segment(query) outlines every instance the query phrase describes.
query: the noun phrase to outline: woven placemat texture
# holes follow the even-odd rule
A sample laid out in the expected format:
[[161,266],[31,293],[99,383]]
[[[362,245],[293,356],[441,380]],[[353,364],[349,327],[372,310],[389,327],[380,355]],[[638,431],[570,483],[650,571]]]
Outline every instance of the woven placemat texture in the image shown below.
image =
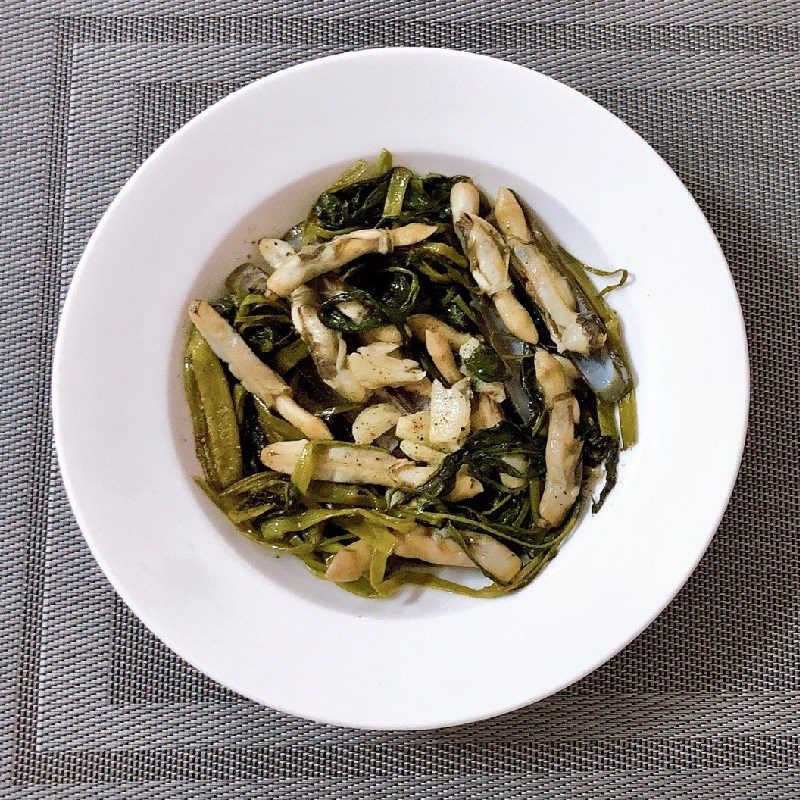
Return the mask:
[[[398,798],[761,798],[800,798],[800,674],[799,403],[800,277],[800,4],[770,0],[600,1],[448,0],[436,4],[406,0],[334,0],[51,2],[9,2],[2,7],[0,145],[3,156],[0,293],[2,517],[0,603],[1,798],[29,798]],[[253,79],[309,58],[355,48],[398,44],[448,46],[486,53],[540,70],[586,93],[631,124],[666,158],[701,204],[730,261],[747,321],[753,379],[750,434],[741,475],[722,527],[696,573],[665,613],[618,657],[570,689],[520,712],[468,727],[425,733],[366,733],[315,724],[256,706],[196,673],[151,636],[117,598],[90,556],[64,497],[51,440],[49,375],[56,322],[72,272],[100,215],[132,171],[169,134],[210,103]]]

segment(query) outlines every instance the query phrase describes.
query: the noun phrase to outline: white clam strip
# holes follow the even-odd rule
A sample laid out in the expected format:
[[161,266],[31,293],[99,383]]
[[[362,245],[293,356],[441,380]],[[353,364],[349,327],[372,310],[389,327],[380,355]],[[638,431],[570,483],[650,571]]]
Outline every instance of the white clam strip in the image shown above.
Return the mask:
[[579,417],[578,403],[571,391],[571,386],[559,361],[543,349],[537,349],[535,356],[535,373],[546,404],[550,411],[547,441],[545,452],[546,480],[539,507],[539,513],[545,526],[555,526],[561,523],[577,498],[580,488],[582,441],[576,438],[574,429]]
[[338,551],[331,560],[324,574],[325,579],[337,583],[348,583],[359,579],[364,573],[369,565],[373,549],[365,540],[359,539]]
[[503,582],[507,582],[513,579],[522,567],[521,559],[505,545],[493,538],[484,534],[470,534],[467,540],[469,549],[469,554],[480,567],[496,579]]
[[520,204],[508,189],[502,189],[498,192],[495,208],[496,221],[512,252],[512,262],[524,283],[526,290],[543,313],[545,321],[559,352],[569,351],[581,354],[588,354],[592,348],[602,345],[603,334],[593,332],[579,315],[575,298],[566,279],[552,268],[547,259],[535,243]]
[[562,367],[565,377],[571,386],[574,382],[580,378],[580,372],[572,361],[562,355],[554,354],[554,357]]
[[463,440],[470,431],[470,419],[471,413],[470,398],[471,392],[469,379],[465,378],[449,388],[445,387],[438,381],[433,382],[430,406],[430,415],[429,438],[432,443],[454,445]]
[[503,420],[504,416],[499,404],[490,396],[486,394],[476,393],[474,400],[470,419],[471,429],[476,431],[493,428],[500,424]]
[[367,407],[358,414],[352,425],[352,433],[354,441],[358,444],[370,444],[384,434],[393,429],[402,415],[396,407],[390,403],[379,403]]
[[370,396],[375,390],[384,387],[395,388],[417,383],[425,378],[425,373],[415,360],[401,357],[398,352],[399,345],[387,342],[375,342],[359,348],[348,356],[345,369],[348,374],[348,379],[357,383],[362,390],[359,400],[363,400]]
[[332,435],[324,422],[293,401],[291,389],[281,377],[259,359],[247,344],[209,303],[199,300],[190,304],[189,315],[196,328],[219,358],[227,364],[233,376],[240,381],[245,390],[257,397],[269,408],[274,408],[279,415],[302,431],[307,436],[318,439],[333,439]]
[[[466,552],[453,540],[433,529],[422,526],[418,526],[410,531],[396,531],[392,534],[397,540],[393,550],[395,555],[405,558],[419,560],[433,565],[466,568],[474,568],[476,564],[496,579],[505,582],[512,580],[522,566],[521,560],[506,546],[483,534],[471,534],[464,539],[470,552]],[[367,571],[372,553],[372,548],[368,542],[361,539],[339,550],[331,560],[325,573],[326,579],[340,584],[357,580]]]
[[478,215],[480,206],[480,196],[478,191],[474,184],[470,181],[459,181],[453,185],[450,196],[452,217],[454,224],[458,224],[462,217],[468,214]]
[[471,568],[477,564],[488,573],[500,581],[508,582],[518,573],[522,565],[521,560],[507,546],[484,534],[472,533],[464,537],[470,553],[464,552],[455,541],[431,529],[420,526],[410,532],[396,532],[398,542],[394,550],[395,554],[403,557],[416,559],[438,565]]
[[359,332],[359,339],[365,344],[370,344],[379,342],[391,344],[398,346],[403,343],[403,335],[397,326],[390,324],[385,324]]
[[479,206],[479,196],[472,182],[458,182],[451,189],[451,207],[453,223],[467,251],[473,276],[479,287],[491,297],[500,316],[509,331],[522,340],[534,344],[538,342],[538,333],[531,317],[515,297],[509,275],[508,252],[497,231],[485,220],[478,216]]
[[446,381],[451,385],[461,380],[463,376],[459,367],[456,363],[452,348],[446,337],[442,333],[429,328],[425,333],[425,342],[426,348],[434,364]]
[[[342,483],[373,484],[393,488],[415,485],[417,467],[405,459],[399,459],[380,449],[342,443],[326,447],[316,454],[313,473],[314,479]],[[292,474],[307,442],[305,440],[272,443],[262,450],[261,459],[265,466],[285,474]],[[412,476],[409,481],[407,474]]]
[[459,226],[466,241],[473,276],[481,289],[490,296],[501,319],[510,332],[523,341],[534,344],[538,342],[538,333],[530,315],[514,294],[511,280],[509,276],[509,263],[507,249],[501,245],[500,237],[492,226],[480,217],[468,214],[461,218]]
[[310,354],[320,376],[325,383],[345,398],[356,402],[364,400],[366,395],[362,386],[352,378],[345,368],[347,356],[345,343],[340,333],[325,326],[318,317],[319,297],[311,287],[303,285],[297,288],[291,295],[292,307],[292,322],[303,340],[307,344]]
[[445,339],[453,349],[459,349],[470,341],[477,341],[470,335],[458,331],[443,321],[431,315],[422,313],[409,316],[406,323],[411,332],[418,340],[425,342],[427,333],[432,332]]
[[542,393],[542,397],[546,407],[551,410],[556,401],[563,398],[572,391],[574,377],[565,369],[563,361],[559,356],[552,354],[541,348],[537,348],[534,358],[534,366],[536,379]]
[[268,271],[272,273],[276,268],[280,264],[295,253],[294,248],[284,240],[271,238],[263,238],[258,241],[257,246],[258,252],[265,263]]
[[430,424],[430,411],[425,410],[415,413],[401,416],[397,421],[395,429],[395,433],[399,439],[422,444],[430,444],[429,436]]
[[400,440],[399,446],[402,452],[414,461],[440,465],[447,453],[424,444],[407,440]]
[[398,534],[398,542],[394,550],[395,554],[403,557],[416,559],[442,566],[452,566],[469,568],[474,566],[473,562],[455,541],[442,535],[438,531],[418,525],[414,530]]
[[387,254],[397,247],[413,245],[426,239],[436,231],[436,227],[419,223],[413,223],[394,229],[368,229],[340,235],[323,244],[307,246],[298,252],[290,255],[277,265],[267,284],[269,290],[282,297],[287,297],[299,286],[327,273],[334,271],[362,256],[372,253]]
[[457,447],[457,442],[433,443],[430,438],[431,412],[427,410],[402,416],[398,419],[395,429],[395,434],[400,441],[399,445],[402,452],[414,460],[432,464],[440,464],[448,452],[454,451]]
[[[389,488],[419,488],[436,472],[436,466],[418,466],[409,460],[397,458],[385,451],[375,448],[343,443],[335,443],[321,448],[314,459],[313,479],[342,483],[383,486]],[[277,442],[266,447],[261,451],[261,460],[264,465],[280,473],[292,475],[308,441],[302,440]],[[473,496],[482,490],[481,484],[472,477],[458,475],[453,491],[459,496]]]

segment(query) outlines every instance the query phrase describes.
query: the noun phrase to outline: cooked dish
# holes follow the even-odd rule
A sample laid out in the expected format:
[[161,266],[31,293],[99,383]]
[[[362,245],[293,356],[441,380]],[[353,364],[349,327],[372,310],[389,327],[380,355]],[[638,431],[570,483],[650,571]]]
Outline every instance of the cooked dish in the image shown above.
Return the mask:
[[[308,217],[280,239],[258,240],[250,261],[237,267],[226,280],[226,294],[215,302],[193,300],[188,311],[193,325],[184,354],[183,371],[204,490],[235,527],[259,544],[297,556],[316,575],[362,596],[384,597],[409,584],[492,598],[525,586],[538,575],[579,520],[588,498],[596,513],[615,484],[620,450],[636,443],[636,408],[633,376],[617,316],[606,301],[607,292],[626,283],[628,272],[591,269],[566,252],[511,190],[502,187],[492,203],[467,176],[417,175],[383,151],[375,162],[358,162],[315,201]],[[487,578],[480,587],[461,583],[442,566],[478,570]],[[589,274],[613,281],[598,289]]]

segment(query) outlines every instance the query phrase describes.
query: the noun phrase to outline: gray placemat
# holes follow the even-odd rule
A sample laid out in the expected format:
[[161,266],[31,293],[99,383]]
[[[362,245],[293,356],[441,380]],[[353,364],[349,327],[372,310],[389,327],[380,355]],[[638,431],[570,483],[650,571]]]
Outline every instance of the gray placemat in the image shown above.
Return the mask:
[[[2,8],[2,210],[0,456],[2,495],[0,668],[2,797],[17,798],[533,798],[800,798],[799,504],[798,379],[800,324],[800,156],[800,39],[798,3],[761,0],[646,2],[567,0],[426,3],[408,0],[205,2],[13,2]],[[201,109],[238,86],[304,59],[367,45],[447,45],[492,55],[542,70],[590,95],[636,128],[674,167],[708,215],[731,264],[747,320],[753,370],[751,426],[743,470],[721,530],[694,576],[666,612],[618,657],[570,689],[523,711],[477,725],[429,733],[367,733],[318,725],[257,707],[196,673],[147,633],[111,590],[89,554],[67,505],[54,458],[49,417],[49,374],[55,325],[70,277],[91,230],[119,187],[159,142]]]

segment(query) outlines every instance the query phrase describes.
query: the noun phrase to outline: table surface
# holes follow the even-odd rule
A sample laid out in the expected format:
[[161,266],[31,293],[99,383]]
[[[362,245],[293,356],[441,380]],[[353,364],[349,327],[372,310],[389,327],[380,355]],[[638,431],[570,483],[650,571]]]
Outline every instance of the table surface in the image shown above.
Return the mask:
[[[7,722],[0,727],[0,796],[11,798],[455,798],[799,798],[800,618],[799,472],[800,206],[800,6],[797,2],[672,0],[446,2],[338,0],[51,2],[10,1],[2,9],[2,154],[2,369],[0,468],[3,472],[0,693]],[[536,68],[588,94],[629,123],[663,155],[698,199],[729,259],[746,317],[753,376],[750,432],[742,472],[720,531],[695,574],[662,616],[620,655],[581,682],[533,707],[485,723],[426,733],[369,733],[315,724],[258,707],[198,674],[152,637],[120,601],[95,565],[76,526],[60,482],[51,439],[49,377],[55,326],[71,274],[100,215],[134,169],[168,135],[207,105],[249,81],[309,58],[355,48],[401,44],[461,47]]]

